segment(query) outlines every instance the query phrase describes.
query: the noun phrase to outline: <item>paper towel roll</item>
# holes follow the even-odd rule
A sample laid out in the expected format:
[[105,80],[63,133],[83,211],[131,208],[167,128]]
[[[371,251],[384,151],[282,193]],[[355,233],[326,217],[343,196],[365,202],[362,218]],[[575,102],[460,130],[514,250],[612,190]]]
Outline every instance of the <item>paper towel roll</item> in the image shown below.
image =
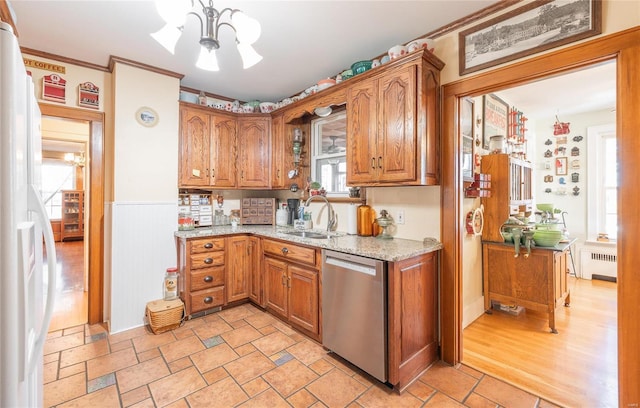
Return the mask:
[[351,204],[348,206],[347,215],[347,233],[352,235],[356,235],[357,233],[357,207],[359,207],[355,204]]

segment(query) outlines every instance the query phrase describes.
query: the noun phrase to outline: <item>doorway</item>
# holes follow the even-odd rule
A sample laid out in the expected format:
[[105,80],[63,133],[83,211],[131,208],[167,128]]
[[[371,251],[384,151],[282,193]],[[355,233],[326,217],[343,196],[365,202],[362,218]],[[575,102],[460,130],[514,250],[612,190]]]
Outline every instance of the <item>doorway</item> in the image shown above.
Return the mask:
[[640,29],[634,28],[569,47],[445,85],[443,89],[443,118],[442,215],[442,239],[444,247],[442,259],[441,340],[443,360],[454,365],[462,360],[462,297],[461,284],[462,274],[461,263],[462,259],[460,234],[463,224],[461,216],[462,177],[459,170],[461,161],[460,142],[456,136],[457,101],[462,97],[493,92],[523,83],[530,83],[542,78],[576,70],[608,60],[617,60],[617,108],[616,115],[618,142],[618,157],[620,176],[618,188],[618,224],[622,226],[618,236],[618,285],[617,289],[618,309],[617,316],[618,328],[618,403],[622,406],[637,404],[640,399],[639,381],[637,368],[640,364],[640,355],[637,350],[640,334],[636,317],[640,311],[636,296],[640,286],[640,272],[633,263],[634,257],[629,255],[640,251],[640,244],[629,235],[640,227],[640,219],[637,215],[637,190],[634,182],[640,177],[640,168],[636,160],[640,148],[635,137],[635,131],[640,125],[640,118],[633,114],[639,103],[634,99],[640,88],[640,73],[635,69],[640,62]]
[[40,110],[43,117],[62,118],[72,120],[89,122],[89,134],[86,157],[91,157],[84,165],[89,177],[83,182],[90,195],[84,199],[85,203],[84,208],[88,215],[84,222],[86,245],[84,264],[87,271],[85,285],[87,296],[87,324],[103,323],[104,275],[104,251],[104,146],[104,113],[81,109],[41,103]]

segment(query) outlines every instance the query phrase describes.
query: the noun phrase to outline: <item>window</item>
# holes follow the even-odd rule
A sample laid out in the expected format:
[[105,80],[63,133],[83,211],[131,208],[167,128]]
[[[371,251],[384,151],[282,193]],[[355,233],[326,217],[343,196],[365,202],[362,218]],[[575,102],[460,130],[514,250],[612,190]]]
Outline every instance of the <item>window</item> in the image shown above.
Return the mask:
[[50,219],[61,219],[62,197],[60,190],[74,189],[75,181],[75,168],[73,165],[57,160],[43,159],[42,170],[42,193],[46,208]]
[[617,182],[618,178],[617,167],[617,147],[615,129],[615,125],[605,125],[588,128],[588,159],[589,163],[588,170],[588,239],[595,239],[599,233],[606,233],[610,239],[616,239],[617,233]]
[[314,120],[311,125],[312,158],[311,163],[312,167],[311,172],[313,181],[318,181],[330,196],[344,196],[348,195],[348,188],[346,185],[346,112],[342,111],[331,115],[327,117]]

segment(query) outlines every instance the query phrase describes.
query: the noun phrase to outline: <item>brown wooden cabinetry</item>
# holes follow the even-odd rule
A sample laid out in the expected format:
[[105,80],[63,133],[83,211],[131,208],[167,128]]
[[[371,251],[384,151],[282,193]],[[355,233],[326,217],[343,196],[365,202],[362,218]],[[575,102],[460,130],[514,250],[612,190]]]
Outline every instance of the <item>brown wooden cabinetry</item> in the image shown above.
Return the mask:
[[567,283],[567,253],[572,243],[562,244],[556,248],[532,248],[529,257],[522,256],[514,257],[514,249],[512,245],[498,243],[484,242],[483,247],[484,294],[485,310],[491,310],[491,301],[495,300],[503,304],[518,305],[530,309],[549,313],[549,326],[552,332],[557,333],[555,326],[555,310],[561,304],[568,305],[570,301],[570,295]]
[[239,170],[238,187],[243,188],[269,188],[271,179],[270,165],[271,145],[271,133],[270,124],[271,122],[269,117],[240,117],[238,120],[238,141],[237,145]]
[[389,382],[401,391],[436,360],[438,356],[438,256],[439,252],[432,252],[417,256],[396,262],[389,263],[388,268],[388,356]]
[[418,52],[374,76],[353,84],[347,91],[347,125],[348,129],[347,158],[347,185],[383,185],[391,183],[398,185],[431,185],[439,183],[439,147],[437,131],[437,124],[439,112],[438,91],[439,87],[439,73],[443,63],[429,53]]
[[303,331],[316,340],[321,340],[320,325],[320,288],[319,265],[320,256],[315,249],[284,242],[267,239],[263,239],[262,243],[264,256],[264,303],[267,309]]
[[210,185],[210,145],[211,141],[210,128],[210,119],[209,114],[201,110],[181,106],[180,137],[179,183],[181,187],[193,186],[197,187]]
[[532,211],[532,163],[511,157],[507,154],[490,154],[482,157],[481,164],[481,173],[491,174],[491,197],[482,198],[481,202],[484,207],[484,226],[482,236],[483,241],[503,242],[503,238],[500,232],[500,227],[508,220],[509,216],[523,212],[527,213]]
[[242,235],[227,238],[226,251],[227,260],[226,263],[226,278],[225,282],[227,303],[243,300],[250,298],[260,305],[261,292],[259,276],[256,272],[259,267],[259,238]]
[[225,304],[225,238],[204,238],[198,239],[178,240],[178,255],[180,296],[185,304],[187,316],[189,315]]
[[60,240],[63,241],[70,238],[84,238],[84,192],[81,190],[61,190],[62,200],[60,231]]
[[210,185],[222,188],[231,188],[237,186],[237,172],[236,168],[237,144],[237,125],[236,118],[217,113],[210,115],[212,126],[211,149],[211,158]]

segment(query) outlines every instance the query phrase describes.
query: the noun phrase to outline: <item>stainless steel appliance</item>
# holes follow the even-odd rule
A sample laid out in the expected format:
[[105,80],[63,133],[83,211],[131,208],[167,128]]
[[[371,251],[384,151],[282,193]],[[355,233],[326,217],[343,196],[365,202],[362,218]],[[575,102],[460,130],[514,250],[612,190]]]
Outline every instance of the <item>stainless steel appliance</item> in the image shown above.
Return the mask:
[[382,261],[323,249],[322,289],[323,345],[327,348],[381,381],[387,382],[387,339],[386,264]]

